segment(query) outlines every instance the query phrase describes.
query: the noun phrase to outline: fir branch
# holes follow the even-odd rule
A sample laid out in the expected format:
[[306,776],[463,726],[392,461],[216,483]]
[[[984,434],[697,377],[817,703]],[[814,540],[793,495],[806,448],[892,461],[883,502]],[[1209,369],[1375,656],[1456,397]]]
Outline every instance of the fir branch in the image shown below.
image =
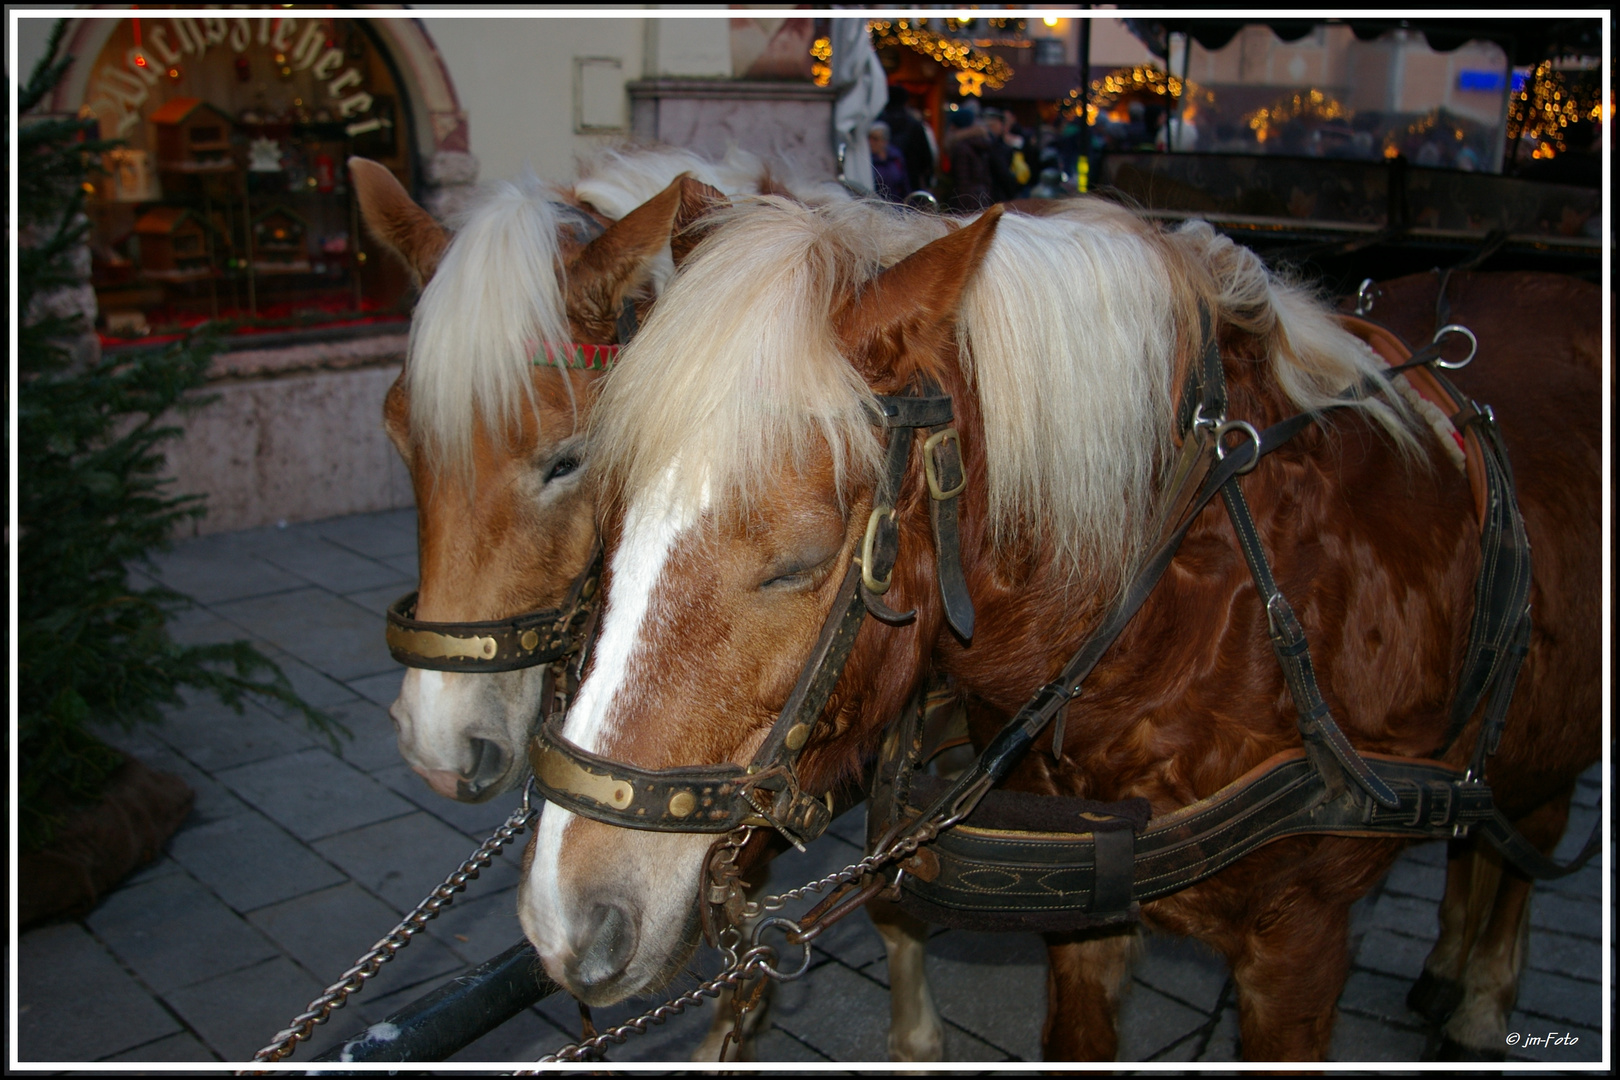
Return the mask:
[[[83,285],[72,260],[90,228],[83,214],[85,179],[98,153],[114,144],[91,138],[94,121],[31,117],[19,127],[19,266],[18,433],[19,505],[17,605],[21,833],[25,850],[46,844],[64,813],[96,800],[122,756],[94,735],[95,725],[160,723],[164,707],[181,705],[180,687],[201,689],[241,712],[248,695],[289,706],[334,744],[344,726],[299,698],[279,667],[247,641],[187,646],[173,641],[168,622],[193,602],[168,588],[130,588],[130,570],[150,564],[150,553],[166,548],[177,525],[205,513],[201,496],[171,494],[164,471],[163,444],[180,433],[171,418],[199,402],[216,343],[196,334],[165,349],[128,359],[102,358],[75,366],[67,344],[90,331],[81,317],[52,314],[36,302],[58,289]],[[24,111],[42,102],[73,59],[56,60],[65,24],[58,23],[46,55],[19,94]]]

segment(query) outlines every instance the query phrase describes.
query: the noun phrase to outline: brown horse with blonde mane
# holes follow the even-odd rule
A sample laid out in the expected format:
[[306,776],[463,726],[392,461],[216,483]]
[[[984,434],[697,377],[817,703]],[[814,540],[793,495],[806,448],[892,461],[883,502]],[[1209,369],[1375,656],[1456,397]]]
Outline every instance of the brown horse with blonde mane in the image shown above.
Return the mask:
[[[531,177],[489,186],[452,233],[417,204],[384,166],[358,157],[350,162],[362,214],[371,234],[406,263],[423,291],[413,319],[409,357],[384,406],[385,429],[410,470],[418,515],[420,581],[411,624],[465,627],[558,608],[588,569],[595,541],[594,500],[584,479],[586,421],[620,338],[649,313],[672,269],[671,243],[684,223],[726,192],[782,192],[806,204],[849,198],[838,186],[798,179],[743,152],[714,163],[673,147],[649,147],[595,152],[572,185],[545,185]],[[523,750],[549,706],[545,664],[497,670],[435,670],[407,653],[408,671],[391,713],[403,758],[442,796],[480,803],[515,787],[528,772]],[[891,1052],[897,1060],[939,1059],[944,1035],[922,971],[924,927],[896,912],[876,912],[893,973]],[[719,1009],[715,1029],[695,1058],[713,1058],[730,1023]]]
[[[1234,418],[1261,427],[1305,411],[1317,418],[1241,480],[1264,550],[1309,639],[1323,699],[1360,752],[1466,765],[1482,726],[1479,710],[1449,739],[1450,709],[1465,662],[1481,546],[1470,485],[1388,380],[1384,362],[1309,295],[1270,276],[1253,256],[1198,222],[1166,233],[1116,205],[1078,199],[1039,217],[993,210],[972,221],[933,220],[862,205],[808,208],[766,198],[745,210],[720,210],[616,370],[592,415],[591,445],[605,555],[601,625],[578,696],[557,736],[593,760],[644,770],[750,762],[773,730],[868,535],[883,449],[878,398],[935,386],[950,396],[965,461],[959,550],[976,617],[969,640],[948,628],[930,537],[930,491],[913,465],[893,503],[900,549],[883,603],[913,618],[861,624],[842,674],[796,763],[804,792],[826,792],[871,760],[889,722],[934,674],[951,678],[965,699],[974,742],[982,748],[1099,626],[1153,547],[1178,446],[1177,392],[1206,349],[1203,314],[1210,315]],[[1061,751],[1046,728],[1005,784],[1008,789],[1109,801],[1144,798],[1156,819],[1193,804],[1300,744],[1299,718],[1268,639],[1266,612],[1228,519],[1214,506],[1197,515],[1163,578],[1066,707]],[[1523,409],[1530,422],[1505,425],[1534,558],[1534,631],[1502,740],[1485,773],[1502,811],[1543,852],[1560,839],[1576,775],[1599,753],[1598,526],[1595,385],[1572,366],[1566,380],[1512,365],[1491,385],[1503,410]],[[1202,939],[1228,960],[1238,992],[1243,1053],[1253,1061],[1324,1058],[1347,969],[1348,908],[1388,871],[1402,840],[1316,835],[1277,839],[1184,890],[1141,905],[1148,927]],[[520,917],[549,974],[587,1003],[609,1003],[669,981],[695,948],[708,834],[624,829],[553,806],[536,830],[520,895]],[[1118,1049],[1114,1012],[1135,934],[1118,928],[1050,935],[1048,1060],[1111,1059]],[[1466,972],[1461,1013],[1490,1013],[1505,1026],[1500,970]]]

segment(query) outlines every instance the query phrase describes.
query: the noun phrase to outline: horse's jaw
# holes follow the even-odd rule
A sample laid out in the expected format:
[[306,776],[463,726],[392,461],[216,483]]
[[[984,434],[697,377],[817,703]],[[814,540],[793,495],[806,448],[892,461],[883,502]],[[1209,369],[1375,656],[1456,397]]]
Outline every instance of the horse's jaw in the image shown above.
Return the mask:
[[509,672],[468,674],[411,669],[406,673],[399,696],[389,710],[396,729],[400,753],[406,762],[439,794],[465,802],[483,802],[516,786],[527,772],[526,747],[541,714],[543,669],[537,667]]
[[583,819],[555,805],[546,805],[525,855],[525,870],[518,892],[518,918],[550,978],[588,1006],[605,1006],[669,984],[683,969],[699,942],[698,910],[699,884],[707,851],[714,838],[707,835],[627,830]]

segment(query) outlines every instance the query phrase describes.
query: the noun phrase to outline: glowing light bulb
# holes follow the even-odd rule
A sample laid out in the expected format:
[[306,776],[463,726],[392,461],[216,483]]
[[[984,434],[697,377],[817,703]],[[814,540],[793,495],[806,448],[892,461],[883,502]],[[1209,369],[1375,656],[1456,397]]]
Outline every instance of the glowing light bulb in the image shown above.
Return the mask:
[[1049,17],[1043,17],[1042,22],[1049,28],[1056,26],[1059,20],[1055,17],[1047,16]]

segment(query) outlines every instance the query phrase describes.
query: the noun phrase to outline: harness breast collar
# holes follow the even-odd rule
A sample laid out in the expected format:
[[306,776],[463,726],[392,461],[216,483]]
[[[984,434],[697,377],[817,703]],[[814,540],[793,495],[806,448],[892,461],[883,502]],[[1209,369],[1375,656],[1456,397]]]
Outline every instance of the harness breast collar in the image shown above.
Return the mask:
[[[1428,365],[1441,363],[1437,349],[1449,326],[1423,352],[1392,365],[1387,373],[1417,372],[1469,438],[1481,486],[1482,563],[1469,642],[1443,754],[1488,692],[1490,696],[1470,766],[1461,772],[1434,760],[1359,753],[1345,739],[1318,690],[1303,629],[1273,580],[1237,478],[1317,417],[1302,413],[1262,431],[1225,419],[1224,375],[1207,315],[1203,315],[1204,359],[1190,374],[1179,412],[1185,439],[1170,487],[1164,539],[1109,617],[1052,684],[1042,688],[954,784],[925,774],[920,712],[910,709],[885,743],[874,778],[868,845],[879,851],[928,822],[959,820],[901,864],[889,891],[911,913],[932,923],[969,929],[1069,930],[1134,919],[1140,903],[1190,887],[1273,839],[1296,834],[1454,839],[1475,830],[1514,865],[1533,878],[1559,877],[1581,867],[1601,845],[1597,828],[1576,859],[1560,866],[1531,845],[1498,810],[1482,778],[1486,759],[1498,746],[1520,664],[1529,644],[1529,551],[1503,444],[1489,409],[1471,401]],[[1090,670],[1151,591],[1190,525],[1218,489],[1267,610],[1271,640],[1297,709],[1303,748],[1276,755],[1206,799],[1150,821],[1145,799],[1111,804],[992,790],[1054,719],[1054,755],[1060,746],[1062,717]],[[1229,452],[1221,440],[1237,430],[1246,442]]]

